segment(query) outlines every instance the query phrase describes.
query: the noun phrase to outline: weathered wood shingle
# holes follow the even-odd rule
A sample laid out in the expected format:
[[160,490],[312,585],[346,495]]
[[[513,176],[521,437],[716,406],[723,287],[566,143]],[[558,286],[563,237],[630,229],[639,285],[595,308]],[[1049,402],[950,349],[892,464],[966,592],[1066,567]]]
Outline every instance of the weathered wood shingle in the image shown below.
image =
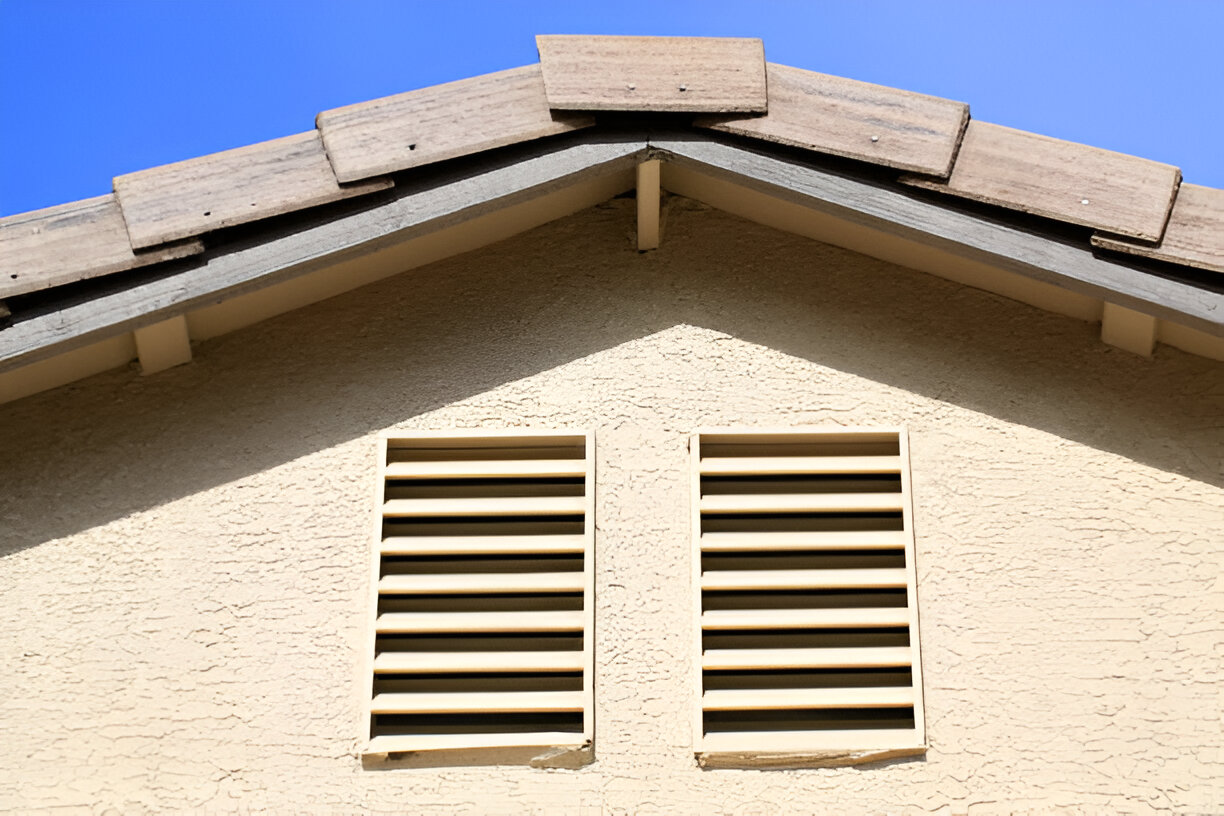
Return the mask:
[[1180,170],[1175,166],[975,120],[969,123],[949,179],[945,183],[923,178],[906,179],[909,184],[1141,240],[1155,241],[1161,238],[1180,179]]
[[595,124],[591,115],[558,113],[549,111],[539,65],[530,65],[325,111],[317,116],[316,122],[337,178],[344,183],[562,133]]
[[1157,246],[1144,245],[1099,234],[1093,236],[1092,243],[1098,247],[1203,269],[1224,273],[1224,190],[1183,183],[1179,189],[1163,239]]
[[768,89],[768,114],[755,117],[703,116],[694,122],[699,126],[924,174],[947,177],[969,115],[967,104],[771,63],[767,65]]
[[317,131],[311,131],[116,177],[113,184],[133,246],[141,248],[331,202],[387,188],[393,183],[382,178],[347,187],[340,187],[329,163]]
[[123,219],[113,193],[12,216],[0,220],[0,298],[11,297],[203,252],[200,240],[190,240],[140,252],[133,251]]
[[763,42],[759,39],[735,38],[667,37],[541,36],[536,37],[549,107],[562,110],[719,113],[766,111],[768,106]]

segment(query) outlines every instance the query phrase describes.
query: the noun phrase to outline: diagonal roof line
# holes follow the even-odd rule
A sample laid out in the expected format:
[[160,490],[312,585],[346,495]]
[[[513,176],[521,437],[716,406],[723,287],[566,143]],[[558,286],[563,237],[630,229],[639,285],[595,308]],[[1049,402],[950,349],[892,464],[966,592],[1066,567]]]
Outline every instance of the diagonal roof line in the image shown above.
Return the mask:
[[439,175],[397,186],[391,200],[350,214],[324,218],[306,228],[293,223],[232,247],[209,248],[196,264],[161,278],[144,281],[22,320],[0,331],[0,371],[8,370],[120,333],[152,324],[196,307],[228,299],[426,234],[472,220],[479,216],[571,186],[585,179],[631,169],[647,154],[645,133],[612,135],[588,132],[564,143],[536,143],[448,168]]
[[984,217],[943,207],[908,195],[903,191],[842,176],[794,161],[684,133],[652,138],[650,146],[663,153],[665,158],[845,220],[944,249],[960,257],[979,261],[1038,280],[1174,321],[1217,336],[1224,336],[1224,291],[1204,289],[1192,283],[1154,275],[1094,255],[1091,249]]
[[547,141],[531,143],[446,166],[438,175],[399,183],[388,199],[357,211],[315,217],[313,223],[290,222],[234,245],[210,248],[195,264],[169,275],[127,286],[22,320],[0,332],[0,372],[127,331],[371,253],[592,179],[633,169],[641,160],[658,159],[713,175],[822,213],[939,248],[953,254],[1163,317],[1216,336],[1224,336],[1224,288],[1206,288],[1189,281],[1155,275],[1095,256],[1089,247],[945,206],[896,187],[850,177],[762,148],[730,144],[715,134],[681,130],[654,132],[636,130],[617,133],[591,129]]
[[387,189],[406,171],[597,125],[596,111],[662,117],[689,116],[694,127],[911,173],[901,180],[939,193],[1094,229],[1090,244],[1101,249],[1224,274],[1224,190],[1181,184],[1177,167],[971,119],[967,104],[766,62],[761,40],[733,38],[538,36],[539,63],[321,112],[315,130],[116,177],[114,195],[0,218],[0,298],[9,298],[176,259],[202,250],[201,238],[225,227],[259,221]]

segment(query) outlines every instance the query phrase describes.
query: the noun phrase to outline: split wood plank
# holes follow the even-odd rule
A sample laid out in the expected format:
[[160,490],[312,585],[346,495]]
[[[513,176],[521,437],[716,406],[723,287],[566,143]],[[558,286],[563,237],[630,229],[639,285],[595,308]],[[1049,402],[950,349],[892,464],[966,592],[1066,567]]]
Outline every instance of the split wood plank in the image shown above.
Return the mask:
[[949,179],[945,182],[913,177],[902,180],[912,185],[1145,241],[1157,241],[1162,237],[1180,181],[1180,170],[1175,166],[975,120],[969,123]]
[[724,113],[762,113],[768,108],[763,42],[757,38],[737,38],[590,36],[542,35],[536,37],[548,104],[553,109],[595,111]]
[[956,151],[969,118],[969,107],[964,103],[771,63],[766,66],[768,86],[768,113],[757,117],[701,116],[693,123],[697,126],[944,178],[951,172]]
[[1183,183],[1178,190],[1166,230],[1159,244],[1153,246],[1134,243],[1106,235],[1097,234],[1092,237],[1093,245],[1101,248],[1193,267],[1206,270],[1224,273],[1224,190],[1197,185]]
[[372,180],[345,187],[337,183],[317,131],[311,131],[115,177],[114,187],[133,246],[138,248],[158,245],[171,241],[392,187],[391,179]]
[[435,750],[493,748],[535,747],[540,746],[577,748],[585,744],[586,740],[582,733],[568,732],[509,732],[485,734],[437,734],[391,735],[378,736],[371,739],[365,754],[381,754]]
[[595,124],[590,115],[550,112],[539,65],[529,65],[325,111],[317,115],[316,123],[337,178],[342,182],[354,181],[583,128]]
[[[733,752],[767,756],[780,755],[788,759],[808,753],[817,753],[827,751],[848,751],[863,752],[875,750],[904,751],[908,753],[920,753],[924,750],[918,729],[843,729],[835,730],[792,731],[788,730],[728,732],[712,732],[705,735],[702,744],[705,752],[714,753]],[[743,767],[741,762],[735,767]]]
[[203,251],[203,245],[197,238],[140,252],[133,251],[120,209],[113,193],[97,197],[15,215],[0,219],[0,297],[11,297],[192,255]]

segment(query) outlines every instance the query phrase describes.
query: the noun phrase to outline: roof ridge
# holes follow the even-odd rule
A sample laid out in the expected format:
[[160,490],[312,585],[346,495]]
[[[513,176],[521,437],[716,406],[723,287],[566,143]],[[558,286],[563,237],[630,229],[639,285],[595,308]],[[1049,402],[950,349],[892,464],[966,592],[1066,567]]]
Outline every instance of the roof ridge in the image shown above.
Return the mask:
[[693,115],[693,127],[850,159],[908,173],[901,181],[937,192],[1092,228],[1091,247],[1224,274],[1224,190],[1182,183],[1178,167],[973,119],[965,103],[767,62],[760,39],[544,35],[536,38],[541,62],[324,111],[315,117],[316,129],[115,177],[113,194],[0,218],[0,300],[202,252],[201,237],[214,231],[389,188],[395,183],[390,174],[595,125],[597,111]]

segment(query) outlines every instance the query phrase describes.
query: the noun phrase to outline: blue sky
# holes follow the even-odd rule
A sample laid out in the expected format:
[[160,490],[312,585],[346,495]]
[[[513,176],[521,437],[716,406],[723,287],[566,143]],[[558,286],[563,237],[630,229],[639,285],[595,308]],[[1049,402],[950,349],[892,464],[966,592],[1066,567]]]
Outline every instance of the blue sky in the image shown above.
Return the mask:
[[864,0],[860,2],[664,2],[515,2],[372,0],[0,0],[0,215],[107,193],[114,175],[311,129],[315,112],[333,107],[536,61],[535,33],[573,33],[754,36],[763,38],[769,60],[966,101],[974,117],[1179,165],[1187,181],[1224,188],[1224,0],[1166,0],[1162,2],[1051,0]]

